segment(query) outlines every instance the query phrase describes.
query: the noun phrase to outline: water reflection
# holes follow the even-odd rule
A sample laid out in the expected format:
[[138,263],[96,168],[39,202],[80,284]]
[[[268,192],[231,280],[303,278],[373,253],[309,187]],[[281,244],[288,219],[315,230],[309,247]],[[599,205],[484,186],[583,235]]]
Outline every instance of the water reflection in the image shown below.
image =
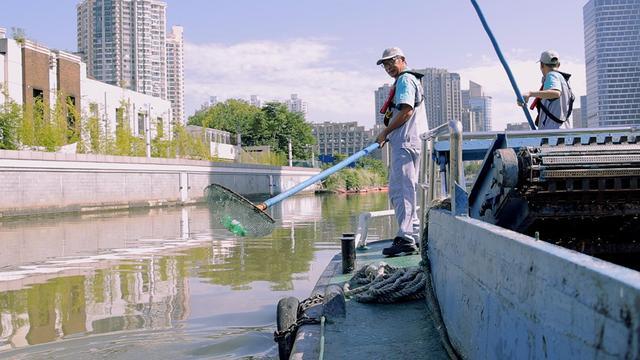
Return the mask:
[[[362,196],[295,196],[270,210],[279,226],[266,238],[236,238],[212,220],[207,206],[159,209],[118,213],[27,219],[0,222],[0,349],[0,356],[25,357],[76,357],[104,355],[128,358],[141,356],[138,348],[153,345],[154,357],[219,356],[271,356],[276,353],[271,338],[275,320],[275,303],[283,296],[306,297],[326,264],[338,247],[336,240],[340,233],[353,230],[358,212],[380,210],[387,207],[386,193]],[[393,230],[390,223],[381,222],[372,232],[385,236]],[[27,345],[46,344],[37,348]]]

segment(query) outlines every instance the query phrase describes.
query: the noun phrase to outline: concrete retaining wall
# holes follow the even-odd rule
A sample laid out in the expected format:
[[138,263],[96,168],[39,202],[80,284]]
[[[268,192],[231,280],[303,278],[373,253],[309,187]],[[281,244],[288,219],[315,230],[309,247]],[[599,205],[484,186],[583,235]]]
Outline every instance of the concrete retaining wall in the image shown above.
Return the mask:
[[[207,161],[92,155],[0,150],[0,216],[26,215],[40,213],[71,211],[84,211],[195,202],[204,200],[204,188],[212,183],[218,183],[244,195],[263,194],[277,194],[318,173],[319,169],[238,164],[214,163]],[[311,187],[306,191],[312,191],[315,187]]]
[[432,267],[434,286],[451,343],[464,358],[471,359],[570,359],[634,359],[640,357],[640,273],[470,218],[456,218],[443,211],[431,211],[429,223],[429,255]]

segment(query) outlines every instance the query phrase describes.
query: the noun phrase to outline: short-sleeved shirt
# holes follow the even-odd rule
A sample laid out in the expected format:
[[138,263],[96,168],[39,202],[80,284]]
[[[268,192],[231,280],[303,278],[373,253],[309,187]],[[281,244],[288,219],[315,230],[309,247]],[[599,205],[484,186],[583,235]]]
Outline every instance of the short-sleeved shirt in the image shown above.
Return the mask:
[[420,149],[421,143],[419,135],[428,130],[428,127],[423,97],[424,90],[419,80],[412,73],[404,73],[397,78],[395,85],[395,94],[393,102],[396,106],[393,110],[393,119],[397,115],[401,104],[406,104],[414,108],[411,118],[400,127],[391,132],[388,136],[390,145],[394,147],[412,148],[418,150]]
[[561,94],[559,99],[543,99],[541,103],[554,115],[560,120],[564,120],[563,124],[557,122],[550,118],[541,109],[539,115],[539,129],[556,129],[563,125],[567,127],[569,127],[569,122],[567,118],[569,107],[570,91],[567,83],[562,74],[556,71],[551,71],[542,79],[543,85],[543,90],[559,90]]

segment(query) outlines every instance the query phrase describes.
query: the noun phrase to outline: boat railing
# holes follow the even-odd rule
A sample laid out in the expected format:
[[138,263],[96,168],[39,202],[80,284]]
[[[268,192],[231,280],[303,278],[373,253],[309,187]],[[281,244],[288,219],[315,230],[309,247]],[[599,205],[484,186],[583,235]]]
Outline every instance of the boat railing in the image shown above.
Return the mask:
[[365,248],[368,238],[368,230],[370,219],[377,218],[393,216],[395,213],[393,209],[389,209],[387,210],[378,211],[370,212],[362,212],[359,216],[357,229],[355,235],[355,244],[357,248]]
[[[429,206],[435,199],[444,198],[453,193],[452,189],[457,182],[461,188],[465,188],[465,179],[463,167],[463,162],[467,160],[481,160],[490,149],[494,141],[500,136],[508,136],[511,147],[532,146],[539,146],[544,138],[555,139],[568,137],[579,138],[597,136],[598,141],[606,141],[607,137],[617,137],[640,132],[639,128],[631,126],[603,128],[509,131],[463,133],[460,121],[451,120],[421,135],[421,155],[418,185],[419,208],[423,210],[421,216],[422,220]],[[394,209],[380,211],[360,213],[355,242],[357,247],[365,247],[368,239],[368,229],[369,223],[372,218],[386,217],[394,215]],[[424,221],[421,221],[420,234],[424,231]]]

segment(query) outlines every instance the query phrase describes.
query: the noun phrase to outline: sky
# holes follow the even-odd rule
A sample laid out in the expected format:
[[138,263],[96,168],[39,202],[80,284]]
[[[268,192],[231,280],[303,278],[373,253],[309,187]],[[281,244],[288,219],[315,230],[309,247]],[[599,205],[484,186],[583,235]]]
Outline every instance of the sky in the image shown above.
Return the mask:
[[[328,0],[316,1],[282,0],[167,0],[167,26],[181,25],[185,32],[185,114],[192,115],[211,95],[223,100],[258,95],[264,100],[286,100],[293,92],[308,103],[307,119],[312,122],[340,122],[355,121],[369,128],[375,123],[374,91],[380,86],[393,80],[375,63],[384,48],[395,46],[403,49],[410,68],[438,67],[461,74],[461,89],[467,89],[470,80],[483,85],[485,93],[493,98],[493,130],[505,129],[506,124],[526,121],[509,81],[469,0],[405,0],[401,2],[376,0]],[[577,97],[586,94],[582,9],[587,0],[553,0],[553,13],[558,15],[555,21],[548,12],[529,0],[478,0],[522,92],[539,89],[541,76],[537,61],[542,50],[554,49],[561,54],[561,70],[573,74],[570,84]],[[0,23],[10,34],[13,27],[23,28],[28,38],[51,48],[76,51],[76,0],[2,0]]]

